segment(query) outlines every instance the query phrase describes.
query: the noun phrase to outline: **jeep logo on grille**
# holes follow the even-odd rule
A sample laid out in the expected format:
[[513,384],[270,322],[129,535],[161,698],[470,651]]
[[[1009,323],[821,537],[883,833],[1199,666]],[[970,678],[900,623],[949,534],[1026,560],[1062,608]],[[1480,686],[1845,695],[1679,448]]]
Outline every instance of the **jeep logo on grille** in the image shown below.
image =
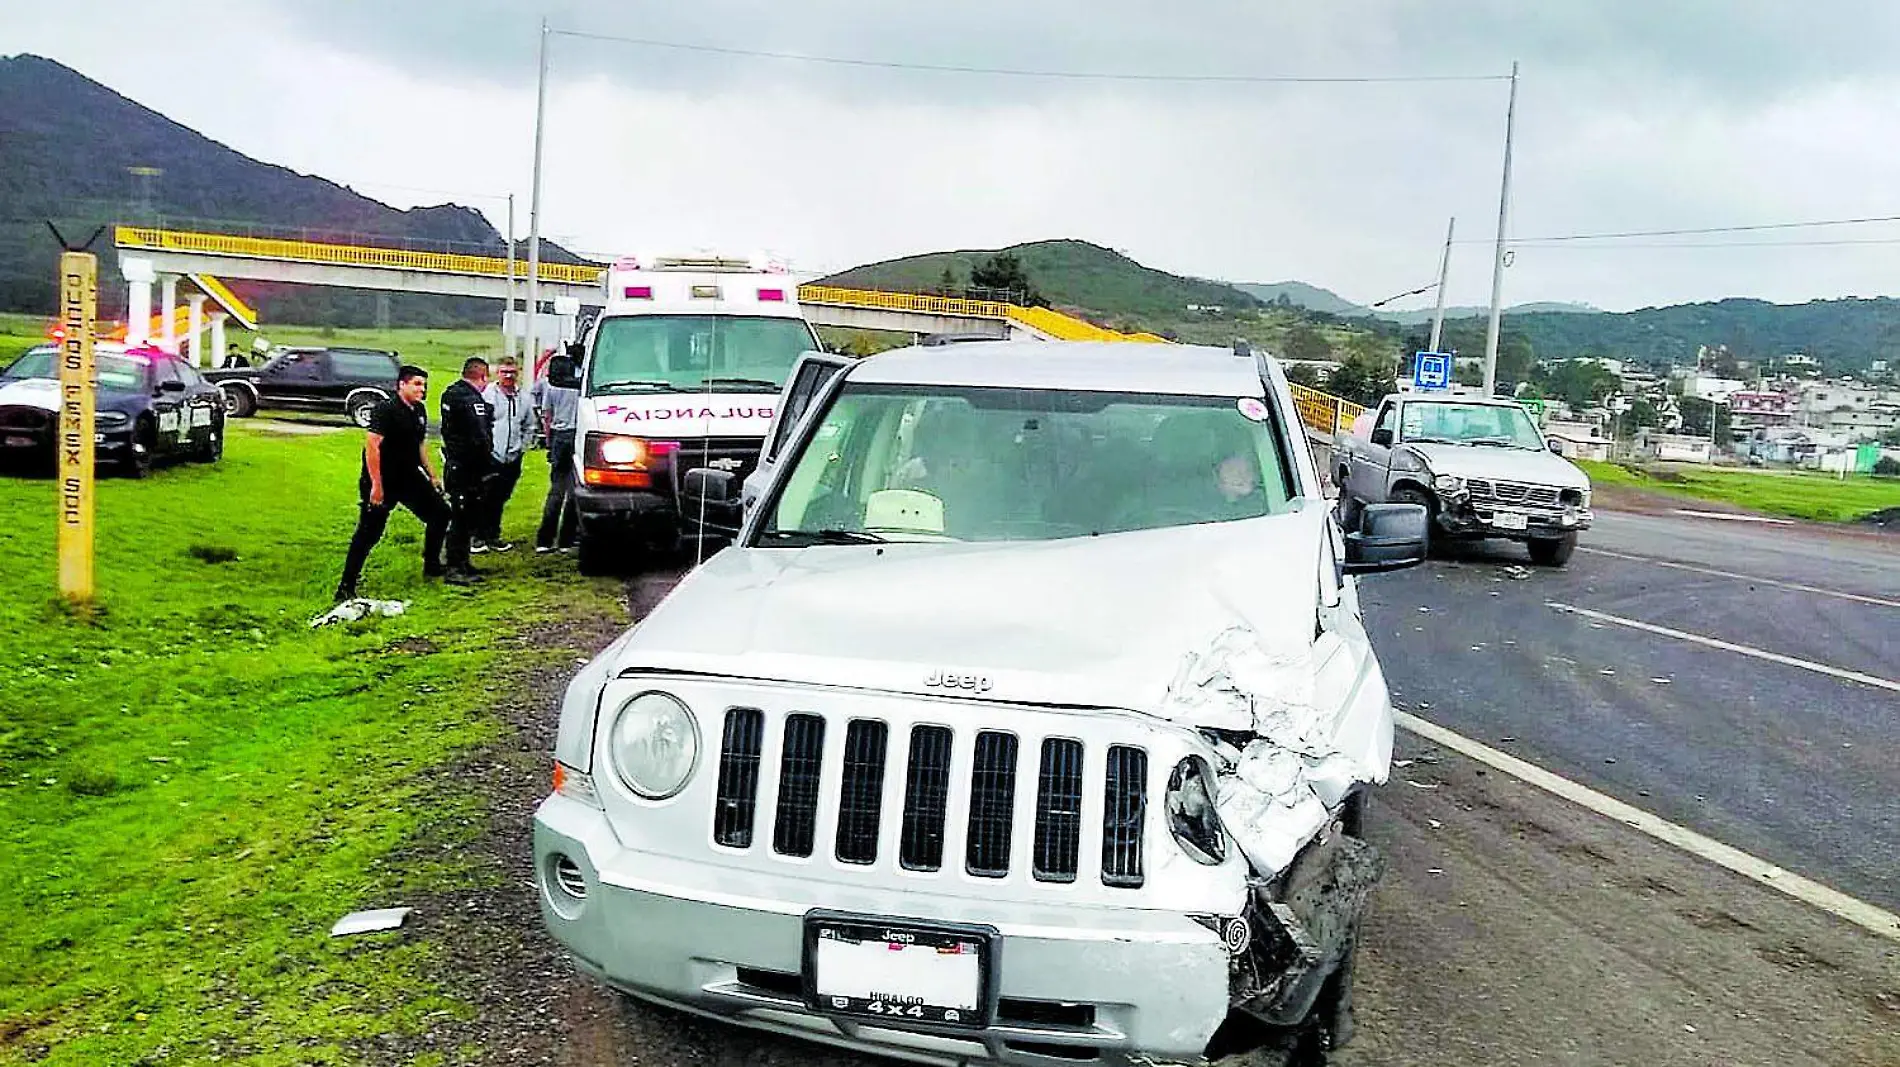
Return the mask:
[[993,689],[993,680],[985,675],[959,673],[947,670],[937,670],[928,675],[924,682],[925,687],[968,691],[978,693],[984,693]]

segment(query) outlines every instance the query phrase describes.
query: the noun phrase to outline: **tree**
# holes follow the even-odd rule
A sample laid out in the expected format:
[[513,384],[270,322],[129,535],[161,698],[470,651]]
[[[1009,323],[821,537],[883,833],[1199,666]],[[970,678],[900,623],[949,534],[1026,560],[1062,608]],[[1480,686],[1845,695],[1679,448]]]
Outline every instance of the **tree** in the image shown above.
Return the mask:
[[1881,476],[1900,476],[1900,461],[1889,456],[1878,459],[1873,468],[1873,474]]
[[1548,369],[1545,383],[1550,395],[1563,399],[1571,408],[1579,410],[1597,406],[1620,389],[1620,380],[1606,368],[1591,360],[1568,360]]
[[1006,252],[999,252],[976,264],[971,271],[971,285],[976,288],[1010,291],[1025,306],[1048,306],[1048,301],[1038,290],[1017,255]]
[[1393,377],[1391,360],[1383,356],[1372,356],[1356,350],[1347,356],[1339,368],[1335,369],[1327,380],[1327,391],[1353,402],[1368,406],[1376,405],[1384,396],[1396,391],[1396,383]]
[[948,296],[960,295],[963,287],[958,283],[955,272],[951,266],[945,265],[935,290],[937,295]]
[[1285,374],[1289,382],[1315,389],[1321,388],[1321,376],[1317,368],[1309,364],[1289,364],[1284,367]]
[[1311,361],[1322,361],[1332,358],[1332,346],[1323,335],[1309,324],[1303,322],[1295,325],[1288,332],[1285,343],[1285,357],[1290,360]]
[[1900,428],[1896,428],[1883,434],[1880,440],[1883,445],[1890,446],[1900,447]]
[[1647,399],[1636,399],[1631,406],[1618,417],[1618,433],[1623,436],[1632,436],[1642,428],[1660,425],[1661,419],[1660,414]]
[[1727,406],[1717,405],[1708,399],[1697,397],[1684,397],[1680,403],[1682,422],[1681,432],[1687,436],[1708,437],[1710,433],[1711,410],[1714,414],[1717,444],[1728,444],[1732,442],[1729,413]]

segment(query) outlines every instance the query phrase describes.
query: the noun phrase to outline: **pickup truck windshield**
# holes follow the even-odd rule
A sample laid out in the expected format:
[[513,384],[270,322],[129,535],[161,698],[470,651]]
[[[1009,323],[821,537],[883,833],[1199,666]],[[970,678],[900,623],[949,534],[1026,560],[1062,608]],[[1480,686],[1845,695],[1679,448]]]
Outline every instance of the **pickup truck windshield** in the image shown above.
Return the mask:
[[586,391],[590,396],[660,392],[777,392],[801,354],[821,347],[808,324],[796,318],[720,315],[609,316],[598,323],[587,372]]
[[757,540],[761,547],[887,541],[1033,541],[1253,518],[1284,511],[1288,502],[1288,472],[1268,423],[1251,421],[1237,410],[1236,398],[972,387],[859,385],[846,383],[795,460]]
[[1404,404],[1401,417],[1401,439],[1405,441],[1429,440],[1542,450],[1546,445],[1527,411],[1514,405],[1503,405],[1411,400]]

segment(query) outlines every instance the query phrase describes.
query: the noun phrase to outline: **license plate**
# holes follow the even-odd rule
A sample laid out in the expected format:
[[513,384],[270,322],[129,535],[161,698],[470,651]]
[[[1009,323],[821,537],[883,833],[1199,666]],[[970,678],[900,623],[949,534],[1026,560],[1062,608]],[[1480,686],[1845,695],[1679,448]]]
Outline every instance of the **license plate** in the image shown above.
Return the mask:
[[1499,511],[1493,513],[1492,524],[1498,528],[1506,530],[1522,531],[1527,529],[1528,520],[1525,514]]
[[981,1028],[989,1022],[990,987],[995,931],[985,928],[812,915],[807,919],[805,942],[805,982],[809,1005],[819,1012],[910,1022]]
[[4,438],[4,446],[11,447],[27,448],[34,447],[37,443],[33,437],[10,435]]

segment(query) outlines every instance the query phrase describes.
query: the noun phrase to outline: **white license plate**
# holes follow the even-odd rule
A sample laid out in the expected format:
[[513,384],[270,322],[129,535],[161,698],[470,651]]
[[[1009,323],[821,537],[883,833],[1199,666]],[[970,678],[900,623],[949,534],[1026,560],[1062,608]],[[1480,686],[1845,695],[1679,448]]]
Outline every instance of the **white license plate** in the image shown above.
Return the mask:
[[908,1021],[979,1027],[987,1024],[987,993],[990,937],[984,932],[868,921],[813,919],[808,925],[808,985],[815,1008],[827,1012]]
[[1528,520],[1526,515],[1519,513],[1499,511],[1493,513],[1492,524],[1499,529],[1518,531],[1526,530],[1528,526]]

